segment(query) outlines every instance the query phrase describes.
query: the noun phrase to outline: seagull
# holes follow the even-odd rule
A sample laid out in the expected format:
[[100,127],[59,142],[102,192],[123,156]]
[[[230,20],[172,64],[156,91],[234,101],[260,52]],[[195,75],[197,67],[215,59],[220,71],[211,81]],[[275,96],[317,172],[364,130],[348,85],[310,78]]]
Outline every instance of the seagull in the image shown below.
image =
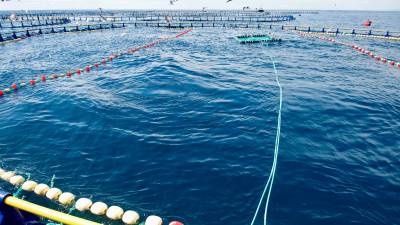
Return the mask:
[[232,1],[233,0],[227,0],[226,4],[227,3],[228,3]]
[[173,4],[179,0],[170,0],[170,4],[173,5],[175,5]]

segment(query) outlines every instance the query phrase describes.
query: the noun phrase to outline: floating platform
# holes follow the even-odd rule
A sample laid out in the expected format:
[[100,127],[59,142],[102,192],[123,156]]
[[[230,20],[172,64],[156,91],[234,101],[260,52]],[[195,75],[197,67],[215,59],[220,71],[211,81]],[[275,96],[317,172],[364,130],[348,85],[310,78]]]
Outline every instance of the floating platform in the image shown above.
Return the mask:
[[242,44],[251,43],[269,42],[279,42],[283,41],[281,39],[277,39],[272,37],[268,35],[246,35],[242,36],[238,36],[234,38]]

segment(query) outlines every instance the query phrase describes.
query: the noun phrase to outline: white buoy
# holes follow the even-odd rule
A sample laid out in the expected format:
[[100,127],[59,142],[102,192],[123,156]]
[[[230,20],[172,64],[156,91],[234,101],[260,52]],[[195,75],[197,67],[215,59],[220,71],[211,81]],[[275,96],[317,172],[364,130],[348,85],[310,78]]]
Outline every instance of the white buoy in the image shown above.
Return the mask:
[[11,177],[15,176],[15,172],[9,171],[7,172],[6,172],[1,175],[1,179],[6,180],[4,181],[9,181]]
[[139,221],[140,217],[138,213],[134,211],[130,210],[129,210],[125,212],[122,217],[122,221],[126,224],[131,225],[137,224]]
[[34,192],[35,193],[38,195],[45,196],[48,190],[49,190],[49,186],[45,184],[39,184],[35,187]]
[[107,211],[106,214],[107,217],[112,220],[117,220],[121,219],[124,212],[122,208],[117,206],[110,206]]
[[90,209],[91,213],[95,214],[96,215],[104,215],[106,212],[108,207],[105,203],[101,202],[95,202],[91,207]]
[[68,192],[65,192],[60,195],[58,200],[61,204],[66,205],[71,205],[75,199],[75,197],[72,193]]
[[37,185],[38,184],[34,181],[29,180],[25,182],[24,182],[21,188],[25,191],[33,191]]
[[15,186],[18,186],[22,184],[23,182],[24,184],[25,178],[21,177],[23,176],[17,175],[12,177],[11,177],[9,181],[9,182]]
[[81,198],[77,200],[75,204],[75,208],[80,211],[85,211],[89,210],[92,205],[93,204],[91,200],[87,198]]
[[62,193],[62,191],[60,189],[56,188],[51,188],[47,191],[46,196],[47,198],[51,200],[57,200],[58,198]]
[[160,217],[153,215],[152,215],[148,217],[147,218],[145,222],[145,225],[162,225],[162,219]]

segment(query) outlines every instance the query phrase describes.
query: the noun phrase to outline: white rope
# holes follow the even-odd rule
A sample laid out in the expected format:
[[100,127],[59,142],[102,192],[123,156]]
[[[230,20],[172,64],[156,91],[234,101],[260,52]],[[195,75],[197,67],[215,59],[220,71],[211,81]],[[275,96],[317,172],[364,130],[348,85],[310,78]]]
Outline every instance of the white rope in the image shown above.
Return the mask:
[[271,195],[272,187],[275,175],[278,156],[279,150],[280,137],[281,123],[281,116],[283,97],[283,92],[282,87],[279,81],[279,78],[275,63],[272,57],[270,56],[269,56],[272,62],[273,67],[276,78],[276,82],[280,92],[279,105],[277,124],[277,129],[275,142],[274,155],[273,164],[269,175],[268,180],[265,186],[254,215],[252,220],[251,225],[254,225],[256,219],[262,203],[266,193],[268,189],[268,192],[265,206],[264,217],[264,225],[268,224],[267,223],[267,215],[270,197]]

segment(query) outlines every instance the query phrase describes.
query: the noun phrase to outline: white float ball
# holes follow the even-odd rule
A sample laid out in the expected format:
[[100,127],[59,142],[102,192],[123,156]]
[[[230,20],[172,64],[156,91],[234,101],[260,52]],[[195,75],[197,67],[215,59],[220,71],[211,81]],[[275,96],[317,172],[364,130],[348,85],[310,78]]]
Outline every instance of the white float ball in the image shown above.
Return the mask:
[[105,203],[101,202],[95,202],[91,207],[90,209],[91,213],[95,214],[96,215],[104,215],[106,212],[108,207]]
[[46,195],[47,191],[49,190],[49,186],[45,184],[39,184],[35,187],[34,192],[35,193],[38,195],[42,195],[42,196]]
[[66,205],[71,205],[75,199],[75,197],[72,193],[68,192],[65,192],[60,195],[58,200],[61,204]]
[[125,212],[122,217],[122,221],[126,224],[130,225],[137,224],[139,221],[140,217],[138,213],[134,211],[130,210],[129,210]]
[[81,198],[77,200],[75,204],[75,208],[80,211],[84,211],[89,210],[92,205],[93,204],[91,200],[87,198]]
[[148,217],[147,218],[145,222],[145,225],[162,225],[162,219],[160,217],[153,215],[152,215]]
[[23,176],[17,175],[12,177],[11,177],[9,181],[10,183],[16,186],[18,186],[22,184],[23,182],[24,184],[25,178],[21,177]]
[[109,219],[113,220],[117,220],[121,219],[124,212],[122,208],[117,206],[112,206],[110,207],[109,207],[106,213],[106,215]]
[[46,196],[47,198],[51,200],[57,200],[58,198],[62,193],[62,191],[60,189],[56,188],[51,188],[47,191]]
[[9,181],[11,177],[15,176],[15,173],[11,171],[7,171],[9,172],[6,172],[1,175],[1,179],[6,180],[4,181]]
[[24,182],[21,188],[25,191],[33,191],[37,185],[38,184],[34,181],[29,180],[25,182]]

